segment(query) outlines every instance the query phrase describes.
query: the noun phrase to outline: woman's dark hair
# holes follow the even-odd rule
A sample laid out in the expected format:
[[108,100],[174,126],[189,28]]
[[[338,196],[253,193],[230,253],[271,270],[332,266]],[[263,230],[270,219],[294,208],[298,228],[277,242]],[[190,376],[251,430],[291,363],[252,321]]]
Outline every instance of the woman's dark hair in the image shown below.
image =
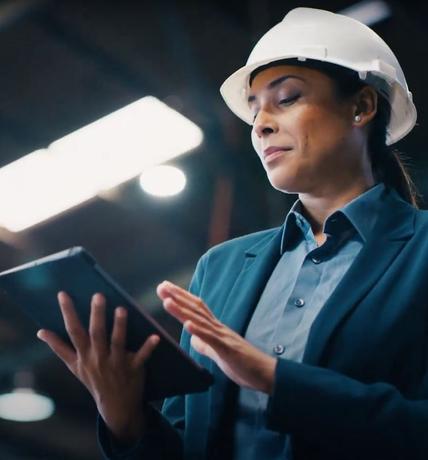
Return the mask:
[[[403,154],[396,149],[386,144],[387,127],[390,119],[391,107],[387,98],[387,88],[385,84],[382,91],[377,83],[376,88],[379,96],[378,101],[377,113],[372,121],[368,139],[368,148],[373,172],[376,182],[383,182],[387,187],[395,189],[402,198],[418,209],[418,199],[420,195],[408,171]],[[250,85],[257,74],[269,67],[280,65],[294,65],[316,69],[330,77],[335,83],[338,96],[345,98],[350,97],[366,85],[371,83],[360,80],[358,73],[350,69],[326,62],[311,60],[300,61],[296,59],[285,59],[267,64],[257,68],[250,74]]]

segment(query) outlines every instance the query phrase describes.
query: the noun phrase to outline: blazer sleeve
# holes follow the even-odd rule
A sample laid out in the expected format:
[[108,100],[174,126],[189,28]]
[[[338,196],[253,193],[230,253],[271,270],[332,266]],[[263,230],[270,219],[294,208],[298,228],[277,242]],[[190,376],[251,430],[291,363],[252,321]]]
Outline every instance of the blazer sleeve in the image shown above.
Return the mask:
[[101,416],[98,414],[97,425],[98,441],[103,458],[107,460],[141,460],[145,459],[154,460],[182,460],[182,443],[180,435],[162,415],[155,409],[150,406],[147,410],[148,422],[149,429],[141,439],[132,446],[124,446],[116,442],[109,431]]
[[274,391],[268,402],[266,415],[268,428],[296,435],[304,443],[308,443],[343,452],[352,452],[357,458],[385,458],[410,458],[414,460],[426,460],[428,453],[428,372],[425,377],[420,399],[407,399],[392,385],[384,383],[365,384],[331,370],[279,358],[277,365]]
[[[134,445],[127,448],[116,443],[100,415],[98,415],[97,424],[98,443],[104,459],[109,460],[183,460],[183,437],[185,426],[184,404],[185,396],[178,396],[165,399],[161,413],[149,405],[147,409],[148,413],[148,432]],[[204,276],[206,256],[202,256],[197,265],[188,290],[195,295],[199,295]],[[180,343],[181,347],[188,353],[190,346],[190,335],[183,331]]]

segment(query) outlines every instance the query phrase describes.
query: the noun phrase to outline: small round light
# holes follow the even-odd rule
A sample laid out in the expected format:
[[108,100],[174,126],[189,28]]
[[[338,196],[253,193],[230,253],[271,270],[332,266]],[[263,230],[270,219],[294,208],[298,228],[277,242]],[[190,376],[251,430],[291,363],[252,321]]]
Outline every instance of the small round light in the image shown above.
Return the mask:
[[7,420],[23,422],[37,421],[45,419],[51,416],[54,411],[54,402],[49,398],[38,394],[29,388],[18,388],[9,393],[0,395],[0,417]]
[[186,184],[186,178],[184,173],[179,169],[175,167],[167,165],[159,165],[143,172],[140,177],[140,185],[144,191],[152,195],[163,197],[173,196],[181,192],[184,188]]

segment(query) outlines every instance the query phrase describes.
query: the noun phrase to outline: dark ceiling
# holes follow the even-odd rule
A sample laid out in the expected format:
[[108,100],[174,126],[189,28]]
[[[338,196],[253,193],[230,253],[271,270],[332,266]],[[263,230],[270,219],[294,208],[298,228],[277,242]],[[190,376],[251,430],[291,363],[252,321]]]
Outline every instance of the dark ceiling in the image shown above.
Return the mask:
[[[233,71],[244,63],[251,47],[268,28],[281,20],[288,10],[297,6],[313,6],[338,11],[355,3],[350,1],[292,2],[243,0],[239,1],[87,1],[81,0],[59,1],[18,0],[0,2],[0,167],[148,94],[154,95],[186,115],[203,129],[206,139],[201,147],[173,162],[187,172],[188,186],[182,194],[172,199],[156,199],[144,194],[134,179],[112,191],[16,235],[0,229],[0,270],[75,245],[85,246],[118,281],[147,308],[156,314],[175,335],[179,327],[162,314],[154,293],[155,285],[165,278],[187,286],[198,257],[209,247],[225,239],[281,223],[294,197],[275,192],[270,186],[249,141],[249,128],[227,110],[218,92],[219,85]],[[33,371],[37,388],[53,397],[57,406],[56,414],[48,421],[26,424],[0,421],[0,456],[1,460],[30,459],[97,459],[94,406],[85,390],[35,337],[35,328],[19,311],[11,310],[4,302],[0,307],[0,384],[2,389],[9,387],[14,373],[23,370]],[[416,182],[424,197],[428,196],[425,119],[428,106],[426,50],[428,34],[425,22],[427,10],[423,2],[388,2],[392,10],[391,17],[374,26],[396,53],[404,69],[418,109],[419,123],[412,133],[397,145],[407,156]]]

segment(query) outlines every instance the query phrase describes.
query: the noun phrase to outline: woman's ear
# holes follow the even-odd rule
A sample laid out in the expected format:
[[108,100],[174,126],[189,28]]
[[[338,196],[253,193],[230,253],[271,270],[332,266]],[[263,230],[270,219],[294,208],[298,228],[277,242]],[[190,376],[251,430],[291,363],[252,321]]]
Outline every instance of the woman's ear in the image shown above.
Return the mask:
[[378,95],[376,91],[373,87],[369,86],[364,86],[354,97],[354,102],[353,106],[354,110],[353,117],[354,117],[353,121],[354,125],[362,127],[367,125],[375,116],[377,112]]

